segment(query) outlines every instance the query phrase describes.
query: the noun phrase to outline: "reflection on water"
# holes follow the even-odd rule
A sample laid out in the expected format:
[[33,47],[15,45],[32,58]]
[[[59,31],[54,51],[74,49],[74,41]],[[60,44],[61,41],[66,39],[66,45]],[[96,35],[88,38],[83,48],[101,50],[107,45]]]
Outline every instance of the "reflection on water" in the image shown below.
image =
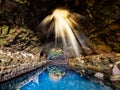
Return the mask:
[[20,76],[7,81],[0,83],[0,90],[19,90],[20,87],[26,83],[31,82],[29,81],[33,80],[37,82],[37,78],[40,73],[43,72],[44,68],[45,70],[45,66],[42,67],[37,69],[33,71]]
[[38,82],[37,82],[33,80],[32,80],[26,84],[21,87],[20,90],[112,90],[108,87],[103,85],[100,85],[100,84],[93,81],[87,79],[87,78],[80,76],[81,75],[71,70],[66,70],[66,74],[59,80],[57,81],[51,80],[51,77],[50,79],[49,74],[47,70],[45,70],[45,71],[38,75]]
[[65,68],[56,66],[51,65],[53,66],[47,66],[47,70],[49,74],[49,76],[52,80],[57,81],[61,79],[65,74]]

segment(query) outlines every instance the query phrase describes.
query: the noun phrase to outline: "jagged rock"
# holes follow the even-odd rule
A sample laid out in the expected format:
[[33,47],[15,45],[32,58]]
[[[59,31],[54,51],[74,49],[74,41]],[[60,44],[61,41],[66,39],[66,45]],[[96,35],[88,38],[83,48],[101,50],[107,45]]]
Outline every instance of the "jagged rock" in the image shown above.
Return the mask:
[[[74,59],[69,59],[68,61],[68,65],[73,69],[78,72],[79,72],[84,75],[89,77],[90,78],[94,76],[94,77],[99,79],[100,80],[101,80],[108,85],[109,85],[119,88],[120,74],[117,72],[113,73],[118,75],[111,75],[112,73],[112,69],[114,66],[115,63],[117,67],[118,63],[119,65],[119,61],[120,57],[114,56],[114,55],[110,57],[108,56],[111,54],[105,55],[107,54],[103,55],[99,54],[101,55],[96,55],[86,56],[82,57],[82,60],[84,60],[84,64],[81,64],[78,60],[73,58]],[[112,63],[110,63],[108,58],[110,58]],[[85,72],[82,72],[83,68]]]
[[113,75],[120,75],[120,70],[117,65],[118,63],[117,61],[116,63],[113,67],[112,72]]
[[[80,2],[82,1],[77,0],[77,2],[80,4],[76,4],[76,0],[72,1],[66,0],[57,1],[43,0],[38,0],[34,1],[30,0],[4,0],[0,1],[0,18],[1,16],[0,25],[8,24],[7,25],[11,27],[12,27],[13,24],[17,24],[19,25],[26,26],[32,30],[36,31],[38,28],[39,24],[43,18],[51,13],[56,7],[56,6],[60,6],[64,7],[68,6],[69,9],[74,11],[85,16],[87,16],[87,18],[83,20],[80,20],[80,26],[82,31],[92,40],[93,44],[94,47],[97,53],[104,53],[104,52],[108,53],[112,51],[119,52],[120,52],[119,41],[120,43],[120,33],[119,31],[120,27],[119,23],[120,19],[119,20],[120,15],[119,10],[119,1],[111,1],[107,0],[99,1],[87,0]],[[87,49],[85,50],[88,51],[87,54],[91,54],[92,53],[91,50]],[[41,31],[39,34],[43,35],[42,34]],[[70,4],[71,2],[72,4],[72,5]],[[1,28],[0,30],[1,32]]]
[[[7,80],[22,74],[34,69],[35,69],[42,66],[42,65],[46,64],[46,60],[42,61],[39,60],[39,53],[34,55],[34,54],[28,52],[22,51],[16,51],[12,52],[11,48],[10,50],[5,49],[5,48],[4,46],[4,50],[0,50],[1,51],[0,54],[1,52],[0,57],[0,82],[3,81]],[[3,57],[1,56],[6,55]]]
[[[39,46],[41,45],[40,40],[42,41],[42,39],[39,40],[37,37],[35,40],[36,35],[29,31],[33,31],[36,32],[38,26],[42,19],[50,13],[53,12],[51,11],[57,7],[55,6],[62,6],[60,5],[67,7],[74,12],[80,13],[81,14],[88,17],[85,19],[89,22],[83,22],[86,20],[80,20],[81,24],[79,24],[81,28],[81,29],[89,38],[92,41],[94,48],[98,54],[105,53],[109,53],[114,51],[119,53],[120,51],[120,31],[120,24],[119,26],[120,18],[120,14],[119,9],[120,11],[120,5],[119,0],[98,0],[100,1],[92,0],[85,0],[81,2],[81,0],[77,0],[78,4],[77,3],[76,5],[76,0],[61,0],[59,1],[43,0],[0,0],[0,47],[6,47],[11,48],[15,50],[24,50],[28,52],[35,53],[41,52],[42,49]],[[107,59],[103,58],[104,54],[101,59],[101,57],[95,57],[91,59],[91,57],[85,60],[85,69],[89,69],[94,72],[103,71],[103,72],[108,74],[112,67],[119,59],[115,58],[117,57],[113,55],[108,55]],[[75,67],[73,68],[78,67],[79,70],[81,66],[84,67],[77,60],[73,61],[71,59],[69,64]],[[119,80],[119,72],[115,72],[119,70],[119,64],[117,64],[117,68],[114,73],[115,75],[110,77],[114,80]],[[28,62],[29,61],[21,61],[21,59],[26,60],[20,57],[20,61],[17,62],[21,65]],[[18,26],[24,26],[28,28],[26,30],[20,27]],[[75,53],[73,53],[68,56],[73,58],[74,54]],[[10,64],[11,64],[16,64],[16,62],[12,60]],[[40,31],[38,35],[40,38],[42,34]],[[87,52],[88,50],[88,54],[91,54],[91,51],[86,49]],[[1,55],[3,59],[7,55]],[[5,62],[5,64],[9,64],[8,62]],[[5,60],[1,59],[0,62]],[[32,30],[28,30],[29,27]],[[93,59],[97,61],[95,61],[91,60]],[[117,56],[120,56],[118,53]],[[8,61],[10,60],[6,58]],[[111,65],[111,66],[108,65],[112,64]]]
[[94,76],[99,79],[103,80],[104,74],[99,72],[97,72],[97,74],[96,72]]
[[120,81],[120,70],[117,65],[120,63],[120,61],[116,62],[116,63],[113,67],[112,71],[112,75],[110,79],[113,81]]
[[7,28],[10,26],[5,25],[1,27],[3,28],[1,29],[2,31],[0,38],[0,47],[6,47],[16,50],[24,50],[28,52],[34,53],[35,54],[40,52],[41,50],[40,42],[38,37],[36,36],[34,32],[30,31],[28,28],[15,26],[11,28]]

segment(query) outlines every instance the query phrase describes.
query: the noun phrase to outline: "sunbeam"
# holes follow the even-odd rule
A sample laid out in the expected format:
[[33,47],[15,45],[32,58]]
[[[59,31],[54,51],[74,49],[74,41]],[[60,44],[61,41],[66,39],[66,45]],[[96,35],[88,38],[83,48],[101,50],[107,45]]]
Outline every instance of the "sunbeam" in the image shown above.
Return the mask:
[[45,29],[44,28],[45,32],[44,30],[45,34],[47,31],[47,33],[54,32],[55,34],[55,46],[58,47],[59,43],[63,43],[63,47],[68,47],[68,45],[71,45],[74,50],[74,51],[71,52],[75,52],[76,56],[79,57],[81,52],[82,52],[81,49],[80,45],[81,46],[83,46],[83,44],[78,33],[76,33],[77,30],[75,29],[76,27],[79,28],[79,26],[76,21],[76,20],[81,18],[82,17],[81,15],[76,13],[72,13],[67,10],[61,9],[57,9],[55,10],[54,10],[52,14],[47,16],[41,23],[41,26],[44,27],[50,23],[50,24],[47,30]]

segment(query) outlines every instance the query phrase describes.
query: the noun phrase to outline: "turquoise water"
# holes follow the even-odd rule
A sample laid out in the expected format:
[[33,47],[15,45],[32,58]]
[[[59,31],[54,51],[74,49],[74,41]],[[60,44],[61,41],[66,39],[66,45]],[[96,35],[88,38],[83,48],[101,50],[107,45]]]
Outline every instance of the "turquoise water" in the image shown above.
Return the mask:
[[71,70],[67,70],[65,76],[61,77],[63,78],[57,81],[55,81],[51,80],[48,74],[48,71],[46,70],[38,76],[38,80],[37,82],[33,80],[32,80],[28,83],[21,87],[20,90],[112,90],[108,87],[103,85],[98,84],[100,83],[96,83],[93,81],[91,81],[77,73]]

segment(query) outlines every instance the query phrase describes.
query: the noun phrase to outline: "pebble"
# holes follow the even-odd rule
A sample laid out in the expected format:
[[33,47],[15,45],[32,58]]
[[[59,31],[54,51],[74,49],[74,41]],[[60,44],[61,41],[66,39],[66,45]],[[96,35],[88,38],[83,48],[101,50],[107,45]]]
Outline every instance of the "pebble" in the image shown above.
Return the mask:
[[102,79],[103,81],[104,74],[100,72],[97,72],[94,76],[98,78],[98,79]]

